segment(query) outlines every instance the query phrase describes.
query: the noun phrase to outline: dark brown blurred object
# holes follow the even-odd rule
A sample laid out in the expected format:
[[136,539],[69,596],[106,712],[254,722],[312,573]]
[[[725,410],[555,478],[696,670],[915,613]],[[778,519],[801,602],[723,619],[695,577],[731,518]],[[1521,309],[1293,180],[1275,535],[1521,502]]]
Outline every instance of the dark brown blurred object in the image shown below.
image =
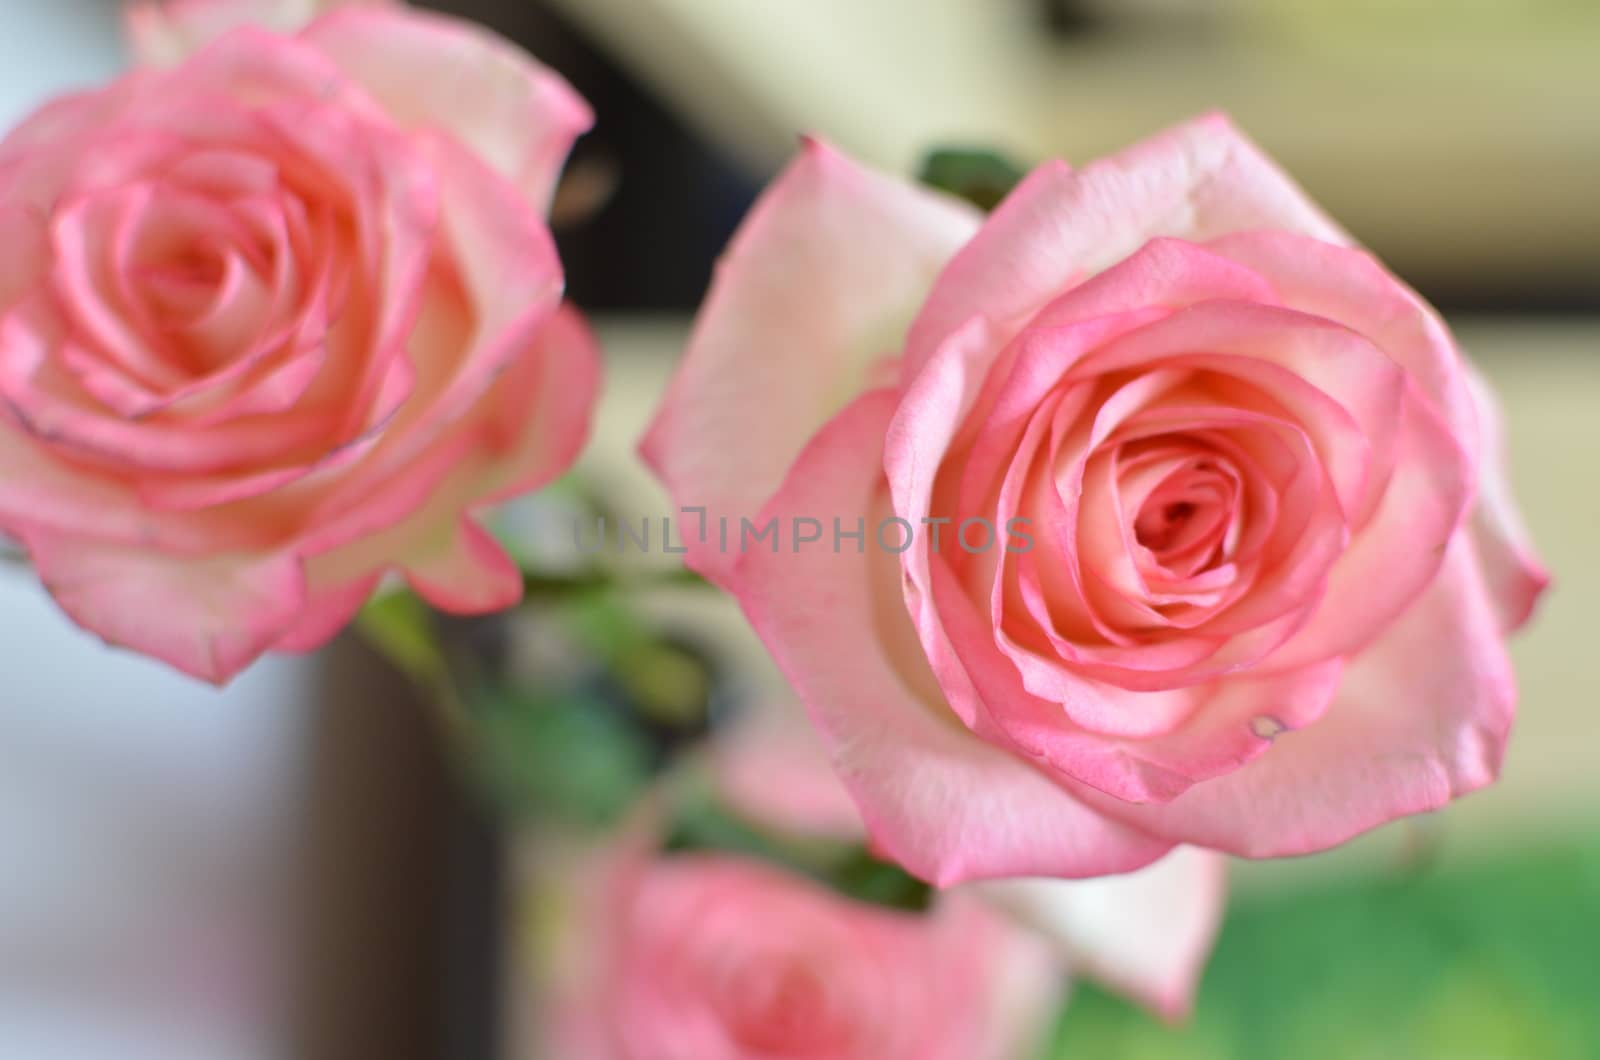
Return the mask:
[[453,771],[438,722],[410,685],[350,634],[326,652],[322,700],[315,717],[305,808],[304,941],[293,1024],[299,1037],[293,1055],[302,1060],[485,1060],[496,1055],[497,938],[503,926],[498,904],[498,842],[478,801],[465,791]]

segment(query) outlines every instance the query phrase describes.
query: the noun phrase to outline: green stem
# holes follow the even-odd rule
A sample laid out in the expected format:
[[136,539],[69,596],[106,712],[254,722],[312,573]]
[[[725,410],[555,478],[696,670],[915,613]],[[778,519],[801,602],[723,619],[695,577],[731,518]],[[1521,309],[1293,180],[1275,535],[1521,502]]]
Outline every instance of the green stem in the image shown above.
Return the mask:
[[611,592],[620,593],[672,589],[707,589],[713,586],[701,576],[683,567],[666,570],[637,572],[592,571],[570,576],[554,576],[528,571],[523,574],[525,596],[530,600],[544,600],[570,598],[574,596]]

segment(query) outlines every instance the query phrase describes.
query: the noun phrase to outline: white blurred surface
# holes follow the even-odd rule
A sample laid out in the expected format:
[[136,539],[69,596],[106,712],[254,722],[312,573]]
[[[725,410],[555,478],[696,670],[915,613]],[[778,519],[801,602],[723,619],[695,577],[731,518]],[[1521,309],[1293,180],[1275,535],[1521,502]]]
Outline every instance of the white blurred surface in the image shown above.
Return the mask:
[[[291,827],[300,785],[313,671],[307,659],[268,659],[222,692],[192,681],[158,664],[108,649],[73,627],[38,588],[27,568],[6,563],[0,571],[0,988],[0,1060],[261,1060],[288,1055],[282,1041]],[[116,75],[123,65],[113,0],[0,0],[0,127],[8,128],[55,93],[94,85]]]
[[90,87],[113,77],[124,67],[114,0],[0,0],[0,69],[0,127],[8,129],[55,93]]
[[0,636],[7,668],[0,696],[0,1058],[22,1060],[129,1060],[146,1055],[224,1060],[282,1055],[275,1045],[284,1027],[294,832],[314,675],[307,659],[266,659],[223,692],[198,683],[154,662],[111,650],[69,624],[21,566],[0,570]]

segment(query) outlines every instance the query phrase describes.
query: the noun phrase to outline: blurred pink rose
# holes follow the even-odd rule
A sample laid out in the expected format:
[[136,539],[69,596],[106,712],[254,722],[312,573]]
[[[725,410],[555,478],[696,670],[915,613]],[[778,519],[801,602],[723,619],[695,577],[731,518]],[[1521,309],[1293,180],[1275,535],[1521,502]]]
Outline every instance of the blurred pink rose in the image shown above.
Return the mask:
[[[474,517],[480,507],[545,483],[572,462],[586,434],[599,365],[586,325],[561,302],[563,275],[543,214],[567,148],[591,121],[588,108],[561,79],[506,43],[467,23],[380,5],[347,5],[288,37],[251,25],[234,29],[171,69],[139,71],[106,88],[48,104],[0,145],[0,450],[0,528],[22,541],[55,599],[82,627],[219,683],[269,649],[305,649],[324,642],[352,616],[385,572],[396,570],[435,605],[464,613],[502,608],[520,597],[520,573]],[[210,4],[190,0],[134,13],[139,44],[150,47],[157,18],[166,41],[203,42],[219,11],[312,9],[310,4]]]
[[[1166,1020],[1186,1018],[1224,913],[1226,889],[1225,857],[1193,847],[1182,847],[1136,872],[1088,880],[1014,879],[967,883],[945,894],[972,897],[1006,913],[1049,942],[1068,975],[1091,978],[1142,1003]],[[805,726],[798,707],[776,705],[755,711],[721,735],[712,757],[718,792],[745,819],[785,834],[861,842],[869,838],[846,790],[829,768],[823,748]]]
[[[731,245],[644,451],[681,506],[703,507],[707,527],[731,519],[730,543],[686,525],[690,564],[734,592],[810,710],[879,847],[938,883],[1007,875],[1085,876],[1136,869],[1183,842],[1255,857],[1323,849],[1397,816],[1436,808],[1496,776],[1515,705],[1504,636],[1526,619],[1546,580],[1511,508],[1469,369],[1433,311],[1362,251],[1225,119],[1210,116],[1076,171],[1059,162],[1041,166],[985,221],[962,204],[873,172],[814,142],[766,194]],[[741,518],[782,535],[750,546],[739,536]]]
[[567,928],[571,948],[558,972],[569,978],[548,997],[548,1056],[555,1060],[756,1060],[776,1057],[839,1060],[1011,1060],[1036,1041],[1061,997],[1062,981],[1044,944],[970,896],[944,898],[927,915],[899,912],[846,898],[819,884],[758,861],[713,852],[615,862],[599,879]]

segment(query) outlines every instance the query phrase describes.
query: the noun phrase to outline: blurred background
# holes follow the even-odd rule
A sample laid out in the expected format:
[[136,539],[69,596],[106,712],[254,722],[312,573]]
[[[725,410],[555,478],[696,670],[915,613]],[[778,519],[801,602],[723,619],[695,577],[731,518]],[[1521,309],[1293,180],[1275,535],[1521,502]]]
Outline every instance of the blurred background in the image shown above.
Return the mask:
[[[587,475],[640,512],[661,504],[629,455],[723,244],[757,191],[809,131],[885,168],[909,172],[932,145],[994,146],[1022,161],[1090,158],[1206,108],[1225,108],[1357,236],[1446,313],[1507,404],[1517,492],[1557,584],[1516,650],[1524,704],[1502,783],[1441,815],[1389,827],[1326,856],[1236,867],[1234,902],[1190,1026],[1168,1029],[1112,997],[1081,989],[1058,1030],[1061,1057],[1593,1058],[1600,1055],[1600,691],[1588,604],[1600,585],[1600,5],[1584,0],[818,0],[443,0],[431,4],[493,25],[566,75],[595,106],[599,124],[574,155],[559,235],[574,300],[593,315],[608,347],[610,385]],[[65,623],[24,570],[2,569],[0,585],[0,1060],[231,1060],[235,1058],[516,1060],[525,988],[514,951],[516,842],[413,688],[352,635],[316,658],[269,660],[220,693],[103,648]],[[113,0],[0,0],[0,127],[59,90],[107,79],[123,68]],[[689,635],[714,639],[735,620],[723,612],[688,615],[666,609]]]

